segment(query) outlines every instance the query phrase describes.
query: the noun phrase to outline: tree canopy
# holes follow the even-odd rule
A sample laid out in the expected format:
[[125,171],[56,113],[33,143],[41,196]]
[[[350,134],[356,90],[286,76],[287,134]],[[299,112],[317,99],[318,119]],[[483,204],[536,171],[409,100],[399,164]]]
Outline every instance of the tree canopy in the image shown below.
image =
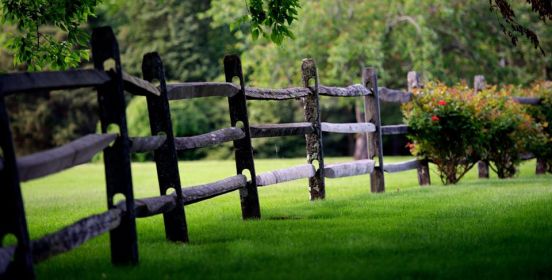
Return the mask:
[[[6,45],[13,55],[15,64],[25,64],[29,70],[39,70],[44,68],[61,69],[77,66],[82,60],[86,60],[89,54],[87,49],[88,35],[82,28],[90,16],[94,16],[96,8],[102,0],[82,0],[78,1],[66,0],[0,0],[0,16],[4,24],[11,24],[17,26],[17,31],[10,35]],[[300,0],[245,0],[241,5],[245,5],[245,13],[240,13],[232,24],[235,27],[246,23],[253,39],[264,37],[279,45],[286,37],[295,38],[290,26],[296,21],[300,6]],[[520,23],[509,0],[489,0],[490,9],[497,12],[501,15],[497,20],[503,32],[508,35],[514,45],[519,41],[518,36],[525,36],[537,48],[544,54],[545,53],[536,32]],[[552,18],[552,3],[548,0],[526,0],[534,11],[544,23]],[[125,1],[112,0],[108,3],[118,2],[120,8],[139,6]],[[172,8],[166,1],[158,1],[157,4]],[[193,4],[200,6],[207,1],[198,1]],[[195,7],[191,6],[189,10],[194,11]],[[155,2],[147,5],[156,5]]]

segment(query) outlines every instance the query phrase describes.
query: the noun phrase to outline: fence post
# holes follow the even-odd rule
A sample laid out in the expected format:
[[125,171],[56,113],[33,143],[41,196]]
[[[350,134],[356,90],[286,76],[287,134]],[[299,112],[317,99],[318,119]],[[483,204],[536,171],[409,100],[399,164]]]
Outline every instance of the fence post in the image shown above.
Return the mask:
[[377,72],[375,68],[364,68],[362,72],[362,84],[372,92],[372,94],[365,96],[365,121],[372,123],[376,126],[376,131],[372,133],[367,133],[368,155],[368,159],[374,159],[377,155],[379,164],[376,166],[371,174],[371,192],[375,193],[384,192],[385,190],[385,185],[383,172],[384,164],[383,160],[382,137],[381,129],[380,108],[378,87],[377,80]]
[[[303,86],[310,89],[310,94],[302,99],[304,107],[305,120],[311,123],[314,129],[313,132],[305,135],[306,140],[307,162],[312,165],[316,160],[318,162],[318,166],[315,165],[316,171],[315,176],[310,178],[309,179],[310,200],[325,199],[325,184],[324,163],[323,144],[322,140],[321,119],[319,99],[318,89],[319,85],[319,80],[316,65],[314,59],[304,59],[302,62],[302,76]],[[312,79],[314,83],[312,87],[308,84]]]
[[244,80],[241,62],[240,58],[236,55],[232,55],[224,57],[224,66],[226,82],[231,83],[234,77],[238,77],[241,90],[235,95],[228,98],[231,124],[234,128],[238,122],[242,122],[245,137],[241,139],[233,141],[235,151],[235,155],[237,174],[242,174],[244,170],[249,170],[250,176],[249,180],[245,188],[240,188],[240,194],[243,219],[258,219],[261,217],[259,201],[256,180],[256,175],[254,163],[247,109]]
[[182,198],[182,192],[177,157],[171,120],[170,109],[167,94],[167,90],[163,63],[158,53],[154,52],[144,55],[142,65],[143,78],[150,82],[157,80],[160,84],[160,96],[147,95],[147,99],[149,120],[152,135],[164,134],[166,139],[162,146],[154,151],[154,159],[156,164],[160,193],[162,195],[166,195],[169,190],[173,188],[177,198],[175,208],[169,212],[163,214],[166,238],[171,241],[180,242],[189,242],[185,213]]
[[102,133],[115,132],[111,129],[118,129],[118,137],[113,145],[104,149],[104,160],[106,179],[108,209],[114,208],[114,195],[119,194],[125,195],[126,210],[121,220],[120,226],[110,232],[111,251],[112,263],[117,265],[138,264],[138,251],[134,204],[134,199],[132,183],[130,153],[130,142],[127,129],[125,110],[125,101],[119,50],[116,39],[110,27],[101,27],[93,30],[91,44],[94,67],[99,70],[106,70],[104,64],[110,61],[114,67],[110,71],[112,79],[104,85],[97,87],[101,126]]
[[[429,185],[431,184],[428,160],[424,159],[419,162],[417,169],[418,181],[420,186]],[[417,88],[423,88],[423,83],[418,73],[414,71],[410,71],[407,75],[408,91],[411,92]]]
[[546,174],[547,165],[545,160],[543,159],[545,158],[538,158],[537,156],[536,161],[536,167],[535,171],[536,175],[542,175]]
[[33,260],[21,191],[15,153],[12,138],[9,120],[4,101],[4,97],[0,97],[0,146],[2,153],[4,166],[0,173],[0,247],[7,246],[3,244],[5,236],[12,233],[17,239],[17,244],[14,257],[4,274],[0,278],[13,279],[34,279]]
[[[478,162],[478,168],[479,178],[489,178],[489,165],[488,161],[484,160],[482,160]],[[485,78],[483,75],[476,75],[474,78],[474,92],[477,93],[482,90],[486,87],[486,83]]]

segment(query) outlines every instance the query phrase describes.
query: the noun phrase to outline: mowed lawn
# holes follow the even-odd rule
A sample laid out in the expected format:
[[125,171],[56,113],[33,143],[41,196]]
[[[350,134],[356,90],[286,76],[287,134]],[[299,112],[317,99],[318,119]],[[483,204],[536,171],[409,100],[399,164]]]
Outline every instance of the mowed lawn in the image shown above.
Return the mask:
[[[306,179],[259,189],[263,219],[259,221],[242,221],[238,193],[234,192],[217,198],[186,207],[191,244],[175,244],[165,241],[162,216],[138,220],[140,265],[136,267],[114,267],[110,264],[108,234],[94,239],[74,251],[53,258],[35,267],[40,279],[307,279],[428,278],[552,278],[552,175],[534,176],[534,160],[523,164],[518,178],[504,180],[478,180],[474,170],[457,186],[442,186],[436,173],[432,173],[433,186],[420,188],[414,171],[386,175],[386,194],[369,193],[369,176],[327,180],[327,200],[314,202],[309,201]],[[31,237],[37,238],[91,214],[104,211],[106,206],[103,164],[89,164],[43,179],[23,184],[24,197]],[[234,161],[198,161],[181,163],[180,169],[184,186],[203,183],[234,175]],[[137,198],[158,195],[155,167],[152,163],[133,163],[134,190]],[[287,160],[257,160],[257,173],[304,163],[303,159]],[[325,160],[331,162],[349,160],[342,158]],[[400,158],[385,158],[390,162]]]

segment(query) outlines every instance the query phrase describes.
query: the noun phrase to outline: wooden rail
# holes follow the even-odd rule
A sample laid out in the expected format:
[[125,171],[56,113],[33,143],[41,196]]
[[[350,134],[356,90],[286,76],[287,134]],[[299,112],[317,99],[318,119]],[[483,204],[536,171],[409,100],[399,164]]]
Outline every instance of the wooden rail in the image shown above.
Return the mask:
[[276,89],[269,89],[257,88],[245,87],[245,93],[248,99],[253,100],[280,100],[297,99],[305,97],[309,95],[311,91],[307,88],[298,88]]
[[297,135],[303,135],[311,133],[315,130],[314,129],[311,123],[305,123],[298,123],[276,124],[268,124],[252,125],[250,126],[251,134],[251,138],[275,137]]
[[247,184],[247,178],[243,175],[238,175],[221,180],[211,183],[182,189],[183,197],[183,201],[185,205],[189,205],[195,203],[211,198],[228,193],[241,188],[245,187]]
[[25,181],[42,177],[70,168],[83,163],[89,162],[95,154],[101,151],[118,137],[114,134],[105,134],[101,135],[95,134],[90,134],[60,147],[26,156],[19,158],[17,161],[19,172],[20,180]]
[[151,95],[160,96],[160,91],[155,86],[147,81],[130,75],[123,71],[122,76],[125,90],[133,94],[138,95]]
[[223,97],[231,97],[237,94],[241,89],[232,83],[225,83],[203,82],[193,82],[191,83],[187,83],[167,84],[167,92],[169,100],[176,100],[197,98],[218,96]]
[[408,132],[408,125],[384,125],[386,126],[382,126],[382,131],[383,135],[398,135],[407,134]]
[[374,160],[359,160],[351,162],[344,163],[340,163],[328,165],[325,166],[325,173],[327,178],[336,178],[354,176],[365,174],[369,174],[373,172],[375,164]]
[[265,186],[272,185],[304,178],[312,178],[315,174],[315,167],[311,164],[302,165],[283,169],[262,173],[256,176],[258,186]]
[[353,85],[346,87],[332,87],[320,85],[318,89],[318,92],[320,95],[336,97],[354,97],[372,95],[373,93],[368,89],[365,86],[358,84]]
[[231,141],[242,139],[246,136],[244,131],[240,128],[232,127],[218,130],[208,133],[194,136],[186,137],[176,137],[175,140],[176,150],[183,150],[192,149],[210,146],[216,145]]
[[161,147],[166,141],[167,137],[163,135],[162,135],[157,136],[137,137],[133,137],[130,139],[132,144],[131,145],[130,152],[134,153],[138,153],[154,151]]
[[[123,210],[115,208],[102,213],[90,216],[82,219],[53,233],[44,236],[31,242],[32,254],[32,259],[35,264],[46,260],[49,258],[71,250],[78,247],[91,239],[118,227],[121,222],[121,218]],[[4,273],[12,259],[15,251],[15,247],[10,247],[0,248],[0,275]]]
[[416,169],[420,166],[420,162],[417,158],[412,160],[396,163],[386,164],[385,168],[384,166],[384,171],[390,173],[392,173]]
[[20,73],[4,75],[0,75],[0,94],[4,96],[11,94],[26,92],[46,91],[62,89],[68,89],[99,86],[111,80],[110,76],[105,72],[94,69],[87,69],[83,70],[60,71],[27,73]]
[[366,133],[375,132],[376,128],[374,124],[370,123],[332,123],[322,122],[321,127],[323,132],[342,133]]

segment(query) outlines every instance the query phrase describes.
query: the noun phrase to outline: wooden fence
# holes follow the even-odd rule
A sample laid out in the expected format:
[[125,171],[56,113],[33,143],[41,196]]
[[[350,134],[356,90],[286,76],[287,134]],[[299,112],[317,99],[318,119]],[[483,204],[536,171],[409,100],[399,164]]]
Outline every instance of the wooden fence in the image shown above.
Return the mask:
[[[0,162],[0,241],[7,235],[14,235],[17,240],[16,246],[0,246],[0,278],[17,279],[35,278],[33,265],[51,257],[76,248],[88,240],[109,231],[112,263],[116,265],[136,265],[139,260],[135,219],[163,214],[166,239],[175,242],[189,242],[184,206],[239,190],[243,219],[260,219],[261,213],[257,188],[298,179],[308,179],[311,199],[323,199],[325,195],[325,179],[371,174],[371,192],[385,191],[384,172],[396,172],[415,168],[419,170],[421,184],[430,183],[426,160],[383,165],[382,134],[405,134],[408,129],[405,125],[381,126],[379,101],[406,102],[412,97],[409,93],[378,87],[376,70],[368,68],[362,70],[361,84],[344,87],[328,87],[320,84],[315,63],[309,59],[302,61],[303,86],[294,88],[277,89],[246,88],[239,56],[228,56],[224,58],[225,83],[189,83],[167,84],[161,59],[157,53],[145,54],[142,65],[143,79],[126,74],[122,69],[117,42],[111,28],[95,28],[92,37],[92,53],[95,69],[33,73],[19,73],[0,76],[0,146],[3,158]],[[60,147],[22,157],[16,158],[4,99],[6,95],[95,86],[98,97],[101,134],[87,135]],[[20,186],[20,182],[43,177],[89,161],[96,154],[102,151],[104,160],[108,210],[82,219],[58,231],[34,240],[29,238]],[[210,96],[224,97],[228,99],[231,126],[197,136],[179,137],[173,134],[168,100],[182,100]],[[236,175],[225,179],[197,186],[182,188],[176,151],[211,146],[232,141],[235,148]],[[286,136],[297,135],[306,137],[307,164],[259,174],[255,170],[251,138]],[[281,100],[295,99],[303,101],[305,121],[298,123],[249,125],[246,100]],[[326,165],[324,161],[323,133],[363,133],[367,139],[369,159]],[[320,111],[320,95],[336,97],[364,97],[366,123],[323,123]],[[135,199],[133,192],[130,153],[154,152],[160,196]],[[127,129],[125,111],[125,92],[146,97],[151,131],[151,137],[129,137]],[[414,74],[409,74],[409,88],[419,86],[419,78]],[[114,196],[119,194],[125,197],[124,201],[115,204]],[[238,84],[231,83],[236,77]]]

